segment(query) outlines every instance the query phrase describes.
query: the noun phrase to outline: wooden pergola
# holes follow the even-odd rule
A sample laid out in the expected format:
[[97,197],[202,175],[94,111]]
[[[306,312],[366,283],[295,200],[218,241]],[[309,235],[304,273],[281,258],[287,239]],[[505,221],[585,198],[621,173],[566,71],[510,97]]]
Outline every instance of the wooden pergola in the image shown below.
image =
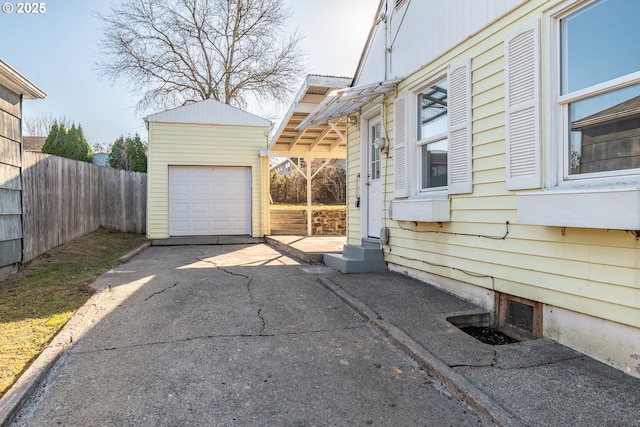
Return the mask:
[[[395,88],[400,79],[397,79],[354,87],[350,87],[351,78],[309,75],[303,85],[276,133],[269,147],[268,153],[270,157],[303,158],[306,165],[304,172],[295,163],[291,162],[307,182],[307,233],[310,237],[312,233],[311,223],[312,213],[311,201],[312,179],[331,159],[346,159],[347,150],[346,129],[348,119],[359,120],[353,115],[359,112],[362,107]],[[311,174],[311,162],[315,159],[326,159],[315,174]]]
[[[303,158],[306,166],[300,169],[295,162],[290,162],[306,180],[307,186],[307,235],[312,236],[312,207],[311,203],[312,187],[312,180],[321,169],[332,159],[346,159],[346,119],[342,117],[337,119],[303,128],[299,126],[319,105],[338,90],[346,88],[351,84],[352,78],[312,75],[308,75],[291,106],[276,132],[268,148],[268,157]],[[316,159],[325,159],[324,163],[312,175],[311,168],[311,163]]]

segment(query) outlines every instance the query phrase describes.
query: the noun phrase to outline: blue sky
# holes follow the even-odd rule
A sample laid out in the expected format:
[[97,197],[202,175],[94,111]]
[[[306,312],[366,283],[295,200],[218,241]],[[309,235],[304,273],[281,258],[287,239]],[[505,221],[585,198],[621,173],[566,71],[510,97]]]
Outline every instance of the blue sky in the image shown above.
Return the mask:
[[[106,13],[113,2],[109,0],[45,0],[46,12],[39,14],[0,13],[0,38],[3,42],[0,51],[0,57],[48,94],[45,100],[28,100],[24,102],[24,116],[44,114],[66,118],[82,126],[90,145],[112,143],[117,137],[138,132],[146,139],[146,132],[142,118],[135,114],[136,95],[127,91],[124,84],[117,83],[113,85],[108,81],[100,78],[95,68],[99,52],[98,46],[101,38],[101,23],[95,14]],[[291,32],[296,29],[304,36],[303,47],[308,53],[308,73],[348,76],[353,76],[379,0],[285,0],[293,12],[290,27]],[[251,112],[264,116],[278,117],[285,113],[286,107],[248,108]],[[14,7],[19,2],[9,0]]]

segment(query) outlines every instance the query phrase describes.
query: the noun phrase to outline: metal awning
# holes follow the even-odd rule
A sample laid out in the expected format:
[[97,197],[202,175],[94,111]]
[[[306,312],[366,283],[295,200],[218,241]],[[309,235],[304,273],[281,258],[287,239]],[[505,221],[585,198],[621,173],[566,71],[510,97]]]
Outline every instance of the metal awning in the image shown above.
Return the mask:
[[401,79],[392,80],[338,90],[323,100],[318,107],[305,118],[296,128],[298,131],[332,122],[354,113],[380,95],[386,93],[395,88],[397,84]]

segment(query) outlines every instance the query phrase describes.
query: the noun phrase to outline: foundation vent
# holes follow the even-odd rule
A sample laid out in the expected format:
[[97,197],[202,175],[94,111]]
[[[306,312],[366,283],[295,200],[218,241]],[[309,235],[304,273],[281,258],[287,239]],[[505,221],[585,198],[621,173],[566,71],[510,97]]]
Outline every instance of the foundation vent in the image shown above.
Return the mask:
[[498,317],[498,328],[507,334],[521,340],[528,340],[541,338],[542,320],[542,310],[541,303],[521,298],[506,294],[499,294]]

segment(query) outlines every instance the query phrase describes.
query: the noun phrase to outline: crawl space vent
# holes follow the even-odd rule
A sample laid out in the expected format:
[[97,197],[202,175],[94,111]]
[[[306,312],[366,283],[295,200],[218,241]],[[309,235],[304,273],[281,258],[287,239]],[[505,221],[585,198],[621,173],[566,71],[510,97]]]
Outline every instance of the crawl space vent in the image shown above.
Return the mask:
[[498,315],[498,328],[507,334],[521,340],[527,340],[536,339],[541,337],[542,310],[539,302],[532,301],[506,294],[500,294],[499,298]]

